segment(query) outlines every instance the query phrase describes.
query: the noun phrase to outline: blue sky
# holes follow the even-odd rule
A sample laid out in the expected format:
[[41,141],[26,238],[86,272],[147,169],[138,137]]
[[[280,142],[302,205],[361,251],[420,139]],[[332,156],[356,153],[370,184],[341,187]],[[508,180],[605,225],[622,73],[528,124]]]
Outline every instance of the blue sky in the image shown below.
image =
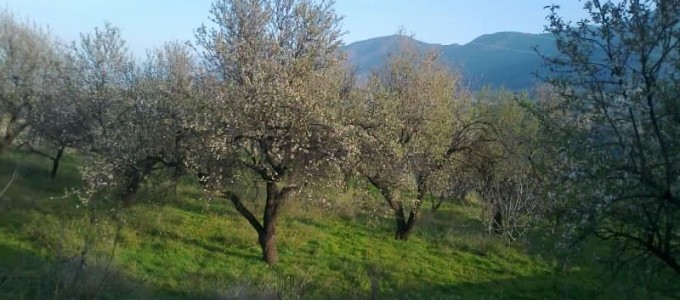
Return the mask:
[[[450,44],[455,43],[467,43],[479,35],[501,31],[542,32],[547,11],[542,8],[550,4],[562,5],[562,13],[566,18],[574,20],[583,17],[582,1],[575,0],[353,0],[336,0],[336,11],[345,17],[343,27],[348,33],[343,39],[349,43],[373,37],[391,35],[403,26],[408,33],[414,34],[417,39],[432,43]],[[42,25],[48,25],[54,34],[67,41],[77,39],[80,32],[88,32],[106,20],[121,28],[130,48],[138,54],[167,40],[193,40],[193,31],[203,23],[208,24],[208,11],[213,0],[0,0],[1,4],[16,14]]]

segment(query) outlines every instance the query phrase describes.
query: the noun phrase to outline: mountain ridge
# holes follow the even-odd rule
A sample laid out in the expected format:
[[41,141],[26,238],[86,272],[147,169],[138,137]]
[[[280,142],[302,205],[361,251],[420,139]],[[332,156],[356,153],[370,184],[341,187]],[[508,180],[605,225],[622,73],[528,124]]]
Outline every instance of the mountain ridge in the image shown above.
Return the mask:
[[543,61],[533,48],[535,47],[544,54],[557,54],[557,50],[554,44],[554,38],[549,34],[536,34],[511,31],[504,31],[481,35],[466,44],[452,44],[446,45],[423,42],[411,37],[397,34],[373,38],[352,43],[342,47],[348,58],[348,64],[354,68],[360,77],[366,76],[384,64],[389,54],[397,51],[401,45],[405,42],[423,52],[433,50],[441,51],[443,60],[461,73],[464,80],[472,90],[479,90],[485,86],[504,87],[513,90],[529,89],[539,83],[534,74],[542,72]]

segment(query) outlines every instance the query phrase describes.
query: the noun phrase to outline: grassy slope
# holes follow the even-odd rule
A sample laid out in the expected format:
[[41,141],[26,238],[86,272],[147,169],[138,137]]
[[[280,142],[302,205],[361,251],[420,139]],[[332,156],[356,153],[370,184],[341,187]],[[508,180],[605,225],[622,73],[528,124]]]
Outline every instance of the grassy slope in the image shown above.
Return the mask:
[[[388,217],[372,217],[304,207],[291,203],[280,222],[279,233],[280,264],[270,268],[261,261],[255,233],[227,202],[200,200],[200,193],[190,185],[180,185],[177,196],[165,199],[154,192],[154,201],[144,201],[132,209],[113,211],[108,206],[94,209],[95,221],[90,223],[89,211],[70,198],[62,198],[63,191],[78,184],[74,158],[68,156],[58,180],[47,180],[47,163],[15,153],[0,159],[0,183],[3,187],[17,161],[21,161],[20,175],[0,204],[0,282],[0,298],[33,299],[53,294],[76,276],[89,279],[78,281],[78,294],[113,298],[176,299],[266,298],[277,294],[285,298],[370,298],[372,294],[385,299],[409,299],[422,298],[445,299],[528,299],[609,297],[597,294],[596,273],[578,267],[567,273],[555,274],[548,252],[531,254],[517,245],[510,245],[484,234],[477,221],[470,219],[470,207],[448,206],[434,214],[425,214],[413,239],[405,243],[392,240],[392,220]],[[90,241],[85,275],[73,275],[85,240]]]

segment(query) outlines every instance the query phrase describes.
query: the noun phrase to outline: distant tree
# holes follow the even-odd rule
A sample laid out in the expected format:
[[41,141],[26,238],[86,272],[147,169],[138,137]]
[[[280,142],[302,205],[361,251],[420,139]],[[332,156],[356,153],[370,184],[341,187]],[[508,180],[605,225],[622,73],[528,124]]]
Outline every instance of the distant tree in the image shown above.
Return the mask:
[[25,130],[33,123],[41,120],[34,120],[32,115],[35,109],[40,108],[47,97],[53,97],[52,90],[54,81],[59,77],[58,66],[58,56],[56,52],[54,39],[44,30],[29,23],[20,21],[10,12],[3,9],[0,14],[0,123],[2,136],[0,136],[0,153],[6,151]]
[[466,164],[476,176],[476,184],[477,190],[482,199],[483,219],[488,225],[489,231],[512,240],[522,237],[540,214],[544,207],[539,198],[538,191],[539,178],[532,166],[537,150],[538,119],[523,108],[523,102],[528,102],[526,95],[519,95],[505,90],[495,91],[483,90],[478,96],[477,108],[485,120],[484,143],[480,145],[474,155],[467,156]]
[[469,155],[459,155],[449,158],[444,165],[433,172],[427,185],[429,194],[430,208],[432,212],[437,211],[444,203],[454,203],[463,204],[470,192],[474,191],[476,186],[475,173],[466,158],[473,153],[466,153]]
[[392,54],[387,65],[372,76],[363,95],[357,97],[347,114],[355,117],[349,122],[356,131],[358,146],[355,168],[368,183],[376,187],[395,215],[396,224],[395,239],[408,240],[420,213],[421,206],[428,192],[428,183],[436,178],[432,176],[450,162],[449,158],[456,153],[468,149],[473,126],[468,122],[466,109],[467,97],[459,97],[459,75],[453,72],[441,62],[437,53],[422,54],[405,43],[400,52]]
[[123,202],[128,205],[134,204],[137,191],[141,184],[153,171],[162,169],[171,171],[176,178],[184,174],[192,142],[196,139],[195,130],[191,128],[192,122],[200,110],[196,107],[199,98],[203,93],[201,82],[203,73],[199,67],[191,49],[185,44],[178,42],[167,42],[159,48],[149,51],[146,59],[136,74],[130,97],[131,102],[127,107],[127,113],[121,118],[122,123],[115,133],[117,142],[111,145],[105,153],[117,167],[115,172],[123,181]]
[[135,64],[132,55],[127,48],[118,28],[106,22],[103,28],[96,27],[93,33],[81,34],[80,40],[71,44],[69,54],[75,71],[77,92],[75,91],[77,114],[82,118],[81,122],[86,129],[86,134],[80,142],[79,146],[85,155],[82,173],[84,181],[93,191],[101,191],[118,187],[117,183],[121,180],[115,170],[126,167],[123,163],[119,164],[114,161],[116,157],[127,155],[125,151],[120,151],[121,145],[131,142],[121,137],[120,133],[125,125],[125,118],[129,113],[132,101],[132,93],[135,77]]
[[[207,68],[216,75],[216,97],[209,99],[212,107],[209,119],[197,126],[205,130],[204,149],[194,161],[207,190],[231,201],[237,210],[256,230],[264,261],[274,265],[278,259],[276,244],[276,227],[284,202],[306,183],[324,179],[327,171],[332,170],[337,152],[344,148],[338,144],[340,135],[335,125],[342,86],[344,69],[339,47],[341,43],[340,18],[334,13],[332,1],[284,0],[218,0],[212,4],[211,17],[214,27],[200,27],[197,32],[198,45],[202,47]],[[262,221],[242,202],[242,196],[230,189],[230,183],[238,183],[250,175],[262,181],[266,190]]]
[[68,49],[59,44],[57,48],[59,57],[58,74],[52,81],[49,87],[50,92],[44,99],[39,106],[34,107],[30,115],[34,121],[26,137],[19,146],[27,149],[33,153],[52,160],[52,167],[50,173],[50,178],[55,178],[57,174],[61,160],[67,148],[76,148],[82,145],[89,135],[86,121],[86,112],[81,109],[81,103],[82,96],[79,91],[78,70]]
[[543,167],[552,175],[553,184],[547,186],[550,198],[564,208],[562,216],[568,232],[599,237],[620,251],[611,258],[622,261],[657,262],[680,274],[680,108],[678,100],[680,93],[680,6],[677,1],[659,0],[627,1],[585,1],[585,7],[590,17],[573,25],[560,17],[558,7],[552,7],[546,29],[555,36],[560,55],[543,57],[554,75],[546,79],[561,97],[560,101],[549,106],[553,111],[540,110],[549,146],[554,149],[551,164]]
[[162,47],[149,52],[145,61],[138,67],[127,48],[118,28],[106,24],[103,29],[96,28],[93,34],[84,34],[79,43],[73,45],[72,57],[77,71],[77,115],[81,117],[87,134],[77,143],[85,155],[86,162],[83,167],[84,180],[93,191],[109,190],[127,206],[133,205],[142,183],[156,168],[180,169],[183,164],[187,146],[185,142],[190,138],[189,118],[193,117],[195,97],[198,89],[196,85],[197,65],[188,46],[177,42],[166,44]]

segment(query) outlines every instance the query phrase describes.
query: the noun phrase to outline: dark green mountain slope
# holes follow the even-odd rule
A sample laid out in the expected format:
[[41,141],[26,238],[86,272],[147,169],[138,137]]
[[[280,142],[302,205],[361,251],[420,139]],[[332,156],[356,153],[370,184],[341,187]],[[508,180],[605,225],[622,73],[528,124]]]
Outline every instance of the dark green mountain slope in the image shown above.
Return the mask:
[[550,55],[557,52],[550,34],[532,34],[513,32],[501,32],[492,34],[483,35],[464,45],[453,44],[449,45],[428,44],[408,37],[395,35],[371,39],[350,44],[344,47],[351,65],[355,66],[359,76],[364,75],[383,64],[388,54],[394,52],[406,41],[422,51],[433,50],[441,51],[444,59],[463,74],[464,79],[471,89],[476,90],[487,85],[499,87],[503,86],[510,89],[517,90],[531,87],[539,81],[532,73],[541,70],[542,61],[532,48],[537,46],[541,53]]

